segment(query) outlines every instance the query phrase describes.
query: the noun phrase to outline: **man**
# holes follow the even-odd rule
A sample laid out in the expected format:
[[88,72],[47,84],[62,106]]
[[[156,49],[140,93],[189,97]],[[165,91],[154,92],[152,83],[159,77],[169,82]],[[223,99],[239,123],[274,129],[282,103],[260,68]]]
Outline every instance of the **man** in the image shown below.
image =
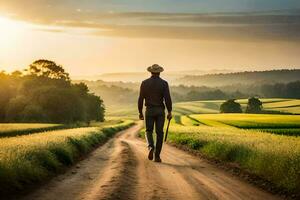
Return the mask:
[[[146,135],[149,150],[148,159],[153,161],[153,153],[154,155],[154,162],[161,162],[160,154],[162,147],[164,134],[163,130],[165,121],[165,108],[166,106],[168,113],[166,118],[170,120],[172,117],[172,103],[170,95],[168,83],[164,80],[160,78],[160,73],[164,71],[162,67],[156,64],[154,64],[147,69],[152,75],[151,77],[143,81],[140,88],[140,93],[138,101],[139,117],[140,120],[144,120],[143,109],[143,103],[145,98],[146,113],[145,111]],[[156,147],[154,146],[153,133],[154,126],[155,124],[156,140]]]

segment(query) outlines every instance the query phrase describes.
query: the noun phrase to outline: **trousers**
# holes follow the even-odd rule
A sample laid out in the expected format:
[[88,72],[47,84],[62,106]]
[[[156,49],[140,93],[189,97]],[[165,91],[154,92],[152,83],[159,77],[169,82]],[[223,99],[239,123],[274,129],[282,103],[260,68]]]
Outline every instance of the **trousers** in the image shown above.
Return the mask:
[[[155,149],[155,155],[156,157],[160,157],[161,150],[162,148],[164,134],[163,127],[164,129],[165,118],[165,114],[164,107],[154,107],[148,108],[147,106],[145,115],[146,133],[146,138],[149,150],[151,149]],[[156,145],[154,145],[154,141],[153,136],[154,127],[155,127],[156,137]]]

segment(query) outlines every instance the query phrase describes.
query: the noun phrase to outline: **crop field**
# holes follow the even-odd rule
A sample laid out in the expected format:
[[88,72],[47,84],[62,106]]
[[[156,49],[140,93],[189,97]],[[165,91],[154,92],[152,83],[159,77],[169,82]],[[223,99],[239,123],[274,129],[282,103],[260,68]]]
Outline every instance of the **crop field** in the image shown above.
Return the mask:
[[[219,127],[229,127],[229,126],[238,128],[247,129],[257,129],[263,131],[277,134],[288,135],[293,135],[300,136],[300,115],[282,115],[260,114],[204,114],[198,115],[189,115],[188,119],[194,121],[196,126],[195,120],[199,124],[197,125],[203,124],[208,126]],[[185,125],[190,125],[187,119],[183,123]],[[182,118],[186,118],[184,115]]]
[[29,123],[0,123],[0,137],[12,137],[12,136],[28,134],[39,132],[54,130],[66,128],[68,127],[66,125],[58,124],[49,124]]
[[191,102],[175,103],[174,106],[174,114],[181,115],[186,115],[196,113],[200,113],[198,114],[205,113],[217,113],[219,112],[219,108],[221,104],[224,101],[194,101],[196,102]]
[[[263,103],[263,107],[265,110],[274,111],[278,111],[290,113],[296,114],[300,114],[300,100],[290,99],[260,99]],[[242,106],[244,108],[246,108],[247,100],[248,99],[237,100]]]
[[285,115],[263,114],[216,114],[218,115],[212,114],[202,114],[200,115],[191,115],[191,117],[201,122],[203,120],[211,120],[218,121],[222,123],[226,124],[240,128],[248,128],[250,129],[257,128],[300,128],[300,116],[298,115]]
[[[219,109],[221,104],[225,101],[222,100],[214,100],[210,101],[201,101],[185,102],[175,103],[174,106],[174,114],[182,115],[197,114],[210,114],[219,113]],[[300,100],[290,99],[260,99],[263,103],[263,108],[268,111],[280,111],[295,114],[300,114]],[[236,101],[241,104],[241,105],[243,109],[245,109],[247,105],[247,99],[241,99]]]
[[300,186],[300,141],[298,137],[284,136],[261,132],[256,130],[249,130],[227,127],[215,127],[202,125],[198,126],[185,126],[172,123],[170,130],[170,134],[168,138],[169,142],[184,145],[194,150],[200,151],[206,156],[229,162],[235,162],[242,168],[267,180],[279,187],[291,191],[297,191]]
[[111,125],[105,124],[95,127],[77,128],[44,132],[43,134],[39,133],[14,137],[0,138],[0,192],[9,192],[9,190],[21,189],[26,185],[39,182],[56,173],[64,167],[73,163],[79,156],[84,154],[91,150],[95,146],[105,141],[115,133],[132,125],[133,121],[126,121],[115,125],[109,124]]

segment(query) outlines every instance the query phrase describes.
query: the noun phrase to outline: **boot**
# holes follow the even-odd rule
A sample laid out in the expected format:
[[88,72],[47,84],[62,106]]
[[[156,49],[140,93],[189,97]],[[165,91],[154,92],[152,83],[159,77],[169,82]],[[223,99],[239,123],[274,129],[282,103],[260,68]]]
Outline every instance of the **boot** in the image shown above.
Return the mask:
[[159,157],[155,157],[154,162],[160,162],[158,163],[162,162],[161,158]]
[[149,151],[148,155],[148,159],[151,160],[153,160],[154,148],[151,148]]

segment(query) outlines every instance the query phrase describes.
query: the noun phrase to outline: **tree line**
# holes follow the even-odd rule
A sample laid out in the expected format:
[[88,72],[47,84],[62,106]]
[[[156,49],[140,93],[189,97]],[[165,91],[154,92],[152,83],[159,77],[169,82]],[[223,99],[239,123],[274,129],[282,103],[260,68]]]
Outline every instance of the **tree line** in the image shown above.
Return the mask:
[[290,69],[292,70],[285,69],[280,70],[258,71],[250,71],[230,73],[211,74],[201,75],[189,75],[178,79],[177,82],[182,84],[189,85],[202,86],[202,85],[218,87],[225,85],[244,84],[254,84],[258,83],[260,84],[273,83],[277,82],[286,83],[299,80],[300,74],[300,69]]
[[90,93],[86,84],[80,83],[72,84],[68,72],[65,72],[64,68],[52,61],[46,60],[37,60],[22,72],[17,71],[10,74],[4,72],[0,72],[0,122],[36,122],[59,123],[89,122],[93,120],[100,121],[104,121],[104,114],[105,110],[103,101],[100,97]]
[[[248,85],[231,85],[219,87],[195,86],[177,85],[179,86],[170,86],[170,87],[173,102],[193,101],[204,100],[213,100],[234,99],[247,98],[253,96],[264,98],[300,98],[300,81],[293,81],[295,82],[283,83],[262,84]],[[101,96],[107,105],[113,105],[136,104],[138,93],[140,83],[113,82],[97,81],[84,81],[88,86],[91,91],[100,96]]]

